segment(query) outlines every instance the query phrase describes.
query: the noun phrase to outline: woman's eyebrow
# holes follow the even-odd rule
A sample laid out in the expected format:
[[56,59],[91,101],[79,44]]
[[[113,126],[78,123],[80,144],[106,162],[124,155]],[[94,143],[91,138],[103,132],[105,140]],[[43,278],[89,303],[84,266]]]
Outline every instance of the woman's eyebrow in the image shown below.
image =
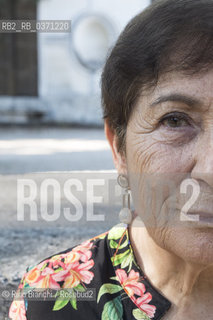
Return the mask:
[[191,107],[193,107],[195,108],[201,105],[201,101],[190,96],[185,95],[177,93],[171,93],[173,94],[165,95],[159,97],[153,102],[149,105],[152,107],[156,105],[161,103],[170,101],[175,102],[180,102],[185,104]]

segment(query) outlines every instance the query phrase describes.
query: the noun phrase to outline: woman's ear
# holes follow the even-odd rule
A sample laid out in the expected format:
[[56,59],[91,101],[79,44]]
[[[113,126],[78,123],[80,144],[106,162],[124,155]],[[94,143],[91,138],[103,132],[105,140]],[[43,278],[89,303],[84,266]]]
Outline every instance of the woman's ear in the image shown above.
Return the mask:
[[105,126],[105,134],[108,141],[110,145],[112,153],[114,165],[117,170],[119,174],[123,174],[127,175],[127,171],[126,156],[118,151],[117,146],[117,139],[118,139],[115,133],[115,129],[114,131],[109,125],[107,120],[106,119],[104,124]]

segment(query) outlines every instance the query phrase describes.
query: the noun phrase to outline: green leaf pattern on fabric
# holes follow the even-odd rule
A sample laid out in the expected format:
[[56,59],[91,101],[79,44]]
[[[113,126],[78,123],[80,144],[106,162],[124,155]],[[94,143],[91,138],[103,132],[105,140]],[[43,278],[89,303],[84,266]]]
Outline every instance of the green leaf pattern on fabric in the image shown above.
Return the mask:
[[129,266],[129,268],[128,272],[129,272],[132,266],[133,259],[132,258],[131,254],[129,254],[122,260],[121,267],[123,269]]
[[[57,298],[54,305],[52,310],[55,311],[57,311],[65,307],[68,304],[69,300],[71,304],[74,309],[77,309],[76,297],[75,296],[73,293],[73,290],[65,290],[61,289],[56,292],[55,297],[57,297]],[[72,294],[70,300],[70,294]]]
[[70,300],[70,302],[72,306],[76,311],[77,309],[77,303],[76,298],[73,294],[73,296]]
[[128,250],[125,251],[125,252],[118,254],[114,257],[111,258],[112,262],[114,266],[121,265],[124,260],[125,259],[129,256],[130,252],[129,248]]
[[[112,239],[110,241],[110,247],[113,249],[117,249],[118,245],[118,243]],[[119,245],[119,249],[123,249],[124,248],[128,245],[128,241],[126,239],[125,242],[123,244]]]
[[138,320],[150,320],[150,319],[147,315],[146,313],[141,310],[137,308],[138,309],[134,309],[132,313],[133,313],[134,318]]
[[[135,272],[132,268],[133,262],[136,267],[138,267],[137,263],[136,263],[132,249],[129,245],[129,240],[127,230],[125,226],[119,225],[111,229],[108,234],[109,245],[113,252],[111,259],[113,266],[116,267],[116,276],[109,279],[119,282],[126,296],[126,293],[134,302],[138,296],[142,297],[144,293],[143,284],[140,284],[139,279],[139,273]],[[112,310],[114,310],[112,302],[117,300],[118,298],[121,304],[121,295],[110,301],[105,303],[102,314],[102,320],[116,319],[122,319],[121,315],[117,318],[117,313],[113,314]],[[97,302],[99,302],[101,297],[106,293],[115,294],[121,290],[116,291],[116,285],[108,283],[102,285],[99,291]],[[139,308],[133,310],[133,317],[138,320],[150,320],[149,316]],[[140,292],[139,296],[137,292],[135,297],[133,292],[131,290],[136,287]],[[153,315],[155,311],[155,306],[150,306],[152,310],[153,307]],[[126,274],[125,268],[128,272]],[[120,251],[124,248],[123,252]]]
[[75,287],[74,288],[75,291],[81,292],[85,292],[86,290],[87,289],[80,284]]
[[57,311],[65,307],[68,303],[70,299],[63,299],[63,300],[60,298],[58,298],[55,303],[53,309],[53,311]]
[[101,320],[121,320],[123,316],[123,308],[120,297],[119,296],[108,302],[104,305],[104,308],[102,314]]
[[107,293],[112,294],[116,293],[122,290],[123,289],[122,286],[109,283],[106,283],[102,285],[99,291],[97,299],[97,303],[99,302],[101,297],[102,297],[102,295]]
[[117,240],[121,238],[126,229],[126,227],[124,225],[120,224],[116,226],[111,229],[108,234],[108,239],[111,240],[111,239],[113,240]]
[[[116,283],[106,283],[102,284],[99,290],[97,298],[97,304],[105,294],[112,295],[112,299],[104,304],[101,316],[101,320],[122,320],[123,314],[123,307],[122,300],[129,296],[133,302],[137,300],[137,308],[132,311],[133,317],[137,320],[150,320],[154,315],[156,307],[149,304],[149,315],[142,311],[143,306],[148,304],[152,298],[151,294],[147,294],[146,299],[142,299],[146,293],[146,289],[144,285],[140,280],[140,273],[132,267],[133,264],[138,267],[131,247],[129,241],[127,229],[126,225],[121,224],[114,227],[108,232],[87,241],[76,247],[71,251],[67,253],[51,257],[34,267],[29,268],[24,278],[21,282],[21,288],[36,288],[37,284],[44,289],[47,288],[59,288],[55,296],[56,300],[52,310],[57,311],[70,304],[73,309],[77,310],[77,298],[75,294],[78,292],[85,292],[87,289],[86,285],[90,283],[94,277],[93,267],[95,263],[93,259],[92,249],[96,239],[102,239],[107,236],[112,253],[111,258],[112,263],[116,270],[116,275],[109,279]],[[48,273],[44,273],[46,268],[48,268]],[[67,289],[69,289],[68,295],[66,295]],[[70,297],[70,293],[74,294]]]

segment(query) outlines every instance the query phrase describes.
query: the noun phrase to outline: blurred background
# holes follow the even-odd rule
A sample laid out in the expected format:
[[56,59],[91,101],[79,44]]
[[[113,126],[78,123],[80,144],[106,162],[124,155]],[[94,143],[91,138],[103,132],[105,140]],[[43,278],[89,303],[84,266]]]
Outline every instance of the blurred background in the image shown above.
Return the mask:
[[113,164],[108,145],[105,141],[100,98],[100,75],[107,54],[115,42],[120,32],[131,18],[150,4],[151,0],[26,0],[0,0],[0,19],[65,20],[71,20],[71,32],[64,33],[44,32],[30,33],[0,33],[0,173],[7,174],[59,170],[86,170],[113,169]]
[[[84,187],[88,178],[103,177],[104,181],[115,180],[116,175],[109,147],[104,135],[100,94],[100,75],[107,55],[122,30],[130,19],[149,5],[152,0],[0,0],[0,20],[71,20],[71,32],[0,33],[0,260],[0,289],[15,289],[27,267],[36,263],[47,256],[66,249],[80,242],[107,230],[117,222],[121,203],[119,196],[117,202],[97,204],[95,208],[96,213],[105,215],[105,221],[87,221],[86,214],[77,224],[60,219],[55,223],[45,223],[40,218],[36,223],[28,220],[21,222],[17,220],[17,179],[33,179],[39,187],[44,179],[54,177],[62,185],[68,177],[79,178]],[[8,309],[11,301],[0,296],[0,320],[7,319]],[[86,206],[85,190],[78,198]],[[68,205],[63,195],[61,201],[61,210]],[[115,190],[107,185],[108,190]]]

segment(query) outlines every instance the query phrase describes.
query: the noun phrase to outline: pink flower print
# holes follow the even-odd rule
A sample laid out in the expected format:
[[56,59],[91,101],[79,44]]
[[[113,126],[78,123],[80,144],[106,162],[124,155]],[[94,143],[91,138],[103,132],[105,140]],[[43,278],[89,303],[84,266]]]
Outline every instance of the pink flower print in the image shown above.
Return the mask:
[[29,271],[25,276],[25,280],[31,287],[31,283],[32,284],[36,283],[40,276],[41,272],[37,267],[35,267]]
[[91,258],[92,254],[93,253],[89,250],[92,248],[93,244],[93,243],[89,241],[86,241],[84,242],[80,245],[76,247],[72,250],[72,252],[76,252],[79,253],[80,257],[80,259],[82,262],[86,262]]
[[79,261],[81,257],[80,253],[71,251],[72,252],[67,253],[66,257],[65,258],[65,264],[71,264]]
[[60,267],[64,269],[65,269],[65,263],[63,262],[62,261],[63,258],[66,257],[66,254],[61,254],[63,255],[58,255],[54,256],[50,259],[48,260],[49,264],[48,267],[56,269]]
[[156,310],[156,307],[154,305],[150,305],[148,304],[152,299],[152,295],[149,293],[147,293],[137,299],[134,298],[135,302],[139,308],[143,311],[151,318],[153,318]]
[[14,300],[11,305],[9,311],[9,318],[12,320],[27,320],[26,315],[25,307],[23,298],[22,300]]
[[[36,281],[32,283],[30,283],[30,286],[34,286],[37,288],[47,288],[56,289],[60,288],[60,286],[58,282],[63,281],[68,273],[68,271],[66,270],[64,270],[57,272],[51,268],[50,267],[46,267],[43,271],[40,271],[40,273],[39,277],[37,277]],[[27,277],[26,280],[27,282]]]
[[91,269],[93,266],[95,261],[91,260],[84,263],[82,263],[76,262],[72,264],[71,264],[67,267],[69,271],[69,273],[64,282],[63,287],[64,288],[70,288],[75,287],[81,282],[85,282],[83,283],[89,284],[92,280],[94,276],[94,273],[88,270]]
[[128,296],[132,297],[135,294],[139,296],[142,296],[146,290],[144,284],[139,282],[139,273],[134,271],[135,270],[131,270],[128,276],[125,270],[119,269],[116,270],[116,275],[125,291],[127,292]]
[[[40,263],[35,267],[33,267],[40,270],[43,266],[49,262],[49,259],[45,260]],[[31,271],[31,270],[30,269],[30,271]]]
[[81,281],[87,284],[89,284],[92,280],[94,276],[94,273],[90,271],[87,270],[91,269],[94,265],[94,261],[92,260],[90,260],[85,263],[81,263],[77,268],[78,269],[76,269],[79,274],[81,278]]

